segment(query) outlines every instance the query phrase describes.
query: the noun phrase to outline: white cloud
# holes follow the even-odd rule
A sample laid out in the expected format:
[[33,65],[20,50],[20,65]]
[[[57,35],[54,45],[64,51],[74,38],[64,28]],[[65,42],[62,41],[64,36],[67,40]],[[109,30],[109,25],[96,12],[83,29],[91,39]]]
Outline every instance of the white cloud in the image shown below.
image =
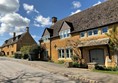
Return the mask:
[[82,11],[79,9],[74,12],[71,12],[70,16],[71,15],[75,14]]
[[94,6],[98,5],[102,3],[103,2],[99,1],[97,3],[92,6]]
[[31,13],[29,12],[34,12],[39,13],[34,7],[34,5],[30,5],[25,3],[23,5],[25,11],[26,9],[27,14]]
[[43,15],[38,15],[40,16],[36,16],[34,23],[34,26],[41,27],[43,27],[51,25],[50,18],[51,17],[46,17],[48,18],[41,16]]
[[73,8],[80,8],[81,7],[81,3],[78,1],[74,1],[72,2]]
[[16,32],[18,33],[16,34],[19,34],[25,30],[25,27],[29,25],[30,21],[28,18],[24,17],[23,18],[20,14],[16,13],[18,11],[20,4],[19,5],[19,0],[1,0],[0,3],[0,35],[4,35],[4,33],[7,33],[11,35],[11,33]]
[[30,20],[24,17],[23,17],[16,13],[12,13],[8,14],[4,15],[6,16],[1,17],[0,21],[1,23],[0,29],[0,33],[1,35],[5,33],[6,32],[10,33],[9,34],[14,31],[15,32],[19,33],[23,31],[24,31],[25,27],[28,26],[28,25],[30,21]]
[[14,12],[18,11],[19,7],[19,1],[17,0],[0,0],[0,15],[4,15],[5,14]]
[[36,22],[34,22],[34,26],[39,27],[41,27],[39,26],[41,25]]

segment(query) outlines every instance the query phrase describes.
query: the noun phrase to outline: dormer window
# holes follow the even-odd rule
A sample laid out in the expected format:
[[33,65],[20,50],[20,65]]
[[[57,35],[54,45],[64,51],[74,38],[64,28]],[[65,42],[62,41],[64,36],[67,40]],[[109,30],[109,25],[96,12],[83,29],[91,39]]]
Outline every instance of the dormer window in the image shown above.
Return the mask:
[[61,31],[60,32],[59,34],[61,39],[70,37],[70,29]]
[[85,37],[85,32],[81,32],[80,35],[80,37]]
[[42,40],[43,38],[43,42],[48,42],[50,37],[49,35],[45,35],[47,36],[43,36]]
[[103,27],[102,29],[102,33],[107,33],[108,31],[108,27]]

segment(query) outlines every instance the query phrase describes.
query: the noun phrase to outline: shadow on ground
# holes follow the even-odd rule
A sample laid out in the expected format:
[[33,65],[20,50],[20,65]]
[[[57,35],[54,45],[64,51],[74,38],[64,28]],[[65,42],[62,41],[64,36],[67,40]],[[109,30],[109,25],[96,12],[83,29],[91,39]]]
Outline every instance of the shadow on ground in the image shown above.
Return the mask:
[[19,71],[21,72],[17,72],[16,75],[12,76],[13,75],[9,76],[6,76],[1,73],[0,76],[0,83],[80,83],[77,81],[73,81],[68,79],[68,78],[58,75],[50,73],[34,72],[36,73],[32,72],[34,73],[23,71]]

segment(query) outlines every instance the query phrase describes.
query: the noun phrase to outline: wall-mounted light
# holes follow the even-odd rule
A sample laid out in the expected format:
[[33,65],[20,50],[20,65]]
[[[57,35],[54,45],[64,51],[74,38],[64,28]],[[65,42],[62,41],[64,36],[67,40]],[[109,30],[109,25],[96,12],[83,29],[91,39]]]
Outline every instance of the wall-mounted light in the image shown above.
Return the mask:
[[55,44],[54,47],[55,48],[58,46]]

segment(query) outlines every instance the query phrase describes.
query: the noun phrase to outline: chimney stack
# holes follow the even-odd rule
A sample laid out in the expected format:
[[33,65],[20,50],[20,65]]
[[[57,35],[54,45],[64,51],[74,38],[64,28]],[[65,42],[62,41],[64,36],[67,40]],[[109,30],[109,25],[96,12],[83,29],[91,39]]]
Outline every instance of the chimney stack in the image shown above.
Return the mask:
[[52,17],[52,25],[54,25],[57,21],[57,17]]
[[26,27],[26,32],[29,32],[29,27]]
[[17,37],[16,36],[16,33],[14,31],[13,33],[13,38]]

